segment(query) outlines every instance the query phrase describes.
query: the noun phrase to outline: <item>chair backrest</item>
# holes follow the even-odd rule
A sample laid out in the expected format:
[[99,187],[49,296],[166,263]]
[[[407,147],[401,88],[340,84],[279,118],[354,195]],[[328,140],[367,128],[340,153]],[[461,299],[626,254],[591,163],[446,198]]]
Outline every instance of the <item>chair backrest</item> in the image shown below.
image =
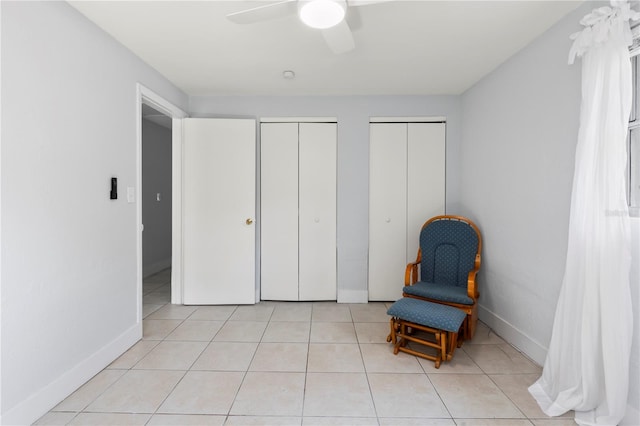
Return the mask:
[[460,216],[438,216],[431,219],[424,224],[420,234],[421,280],[431,282],[466,287],[468,274],[474,267],[476,256],[481,250],[481,238],[480,233],[476,225],[468,219]]

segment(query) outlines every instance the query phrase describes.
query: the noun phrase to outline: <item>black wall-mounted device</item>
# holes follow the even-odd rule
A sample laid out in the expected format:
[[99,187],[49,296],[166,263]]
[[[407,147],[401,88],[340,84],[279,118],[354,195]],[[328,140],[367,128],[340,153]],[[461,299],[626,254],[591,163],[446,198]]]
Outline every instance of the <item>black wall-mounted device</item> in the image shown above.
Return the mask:
[[112,200],[116,200],[117,198],[117,177],[112,177],[111,180],[110,199]]

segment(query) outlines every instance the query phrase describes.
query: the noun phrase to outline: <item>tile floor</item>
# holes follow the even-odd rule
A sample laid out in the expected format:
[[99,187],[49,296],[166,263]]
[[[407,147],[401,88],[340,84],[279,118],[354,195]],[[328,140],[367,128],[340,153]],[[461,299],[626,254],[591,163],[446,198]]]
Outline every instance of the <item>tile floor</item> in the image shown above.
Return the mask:
[[394,356],[386,337],[388,333],[387,303],[360,304],[263,302],[253,306],[174,306],[169,304],[169,271],[164,271],[144,281],[144,338],[39,420],[40,425],[426,425],[537,425],[562,426],[575,424],[571,416],[550,419],[541,412],[526,389],[540,374],[541,368],[530,361],[483,324],[479,324],[476,336],[457,350],[453,361],[436,370],[432,362],[403,353]]

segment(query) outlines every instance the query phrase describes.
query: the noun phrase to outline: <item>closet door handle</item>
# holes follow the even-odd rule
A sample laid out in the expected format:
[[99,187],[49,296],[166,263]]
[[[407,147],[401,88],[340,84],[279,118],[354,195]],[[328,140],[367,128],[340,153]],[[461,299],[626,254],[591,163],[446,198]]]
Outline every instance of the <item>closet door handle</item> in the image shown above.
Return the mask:
[[247,218],[246,220],[246,224],[249,225],[250,225],[254,222],[253,221],[251,218]]

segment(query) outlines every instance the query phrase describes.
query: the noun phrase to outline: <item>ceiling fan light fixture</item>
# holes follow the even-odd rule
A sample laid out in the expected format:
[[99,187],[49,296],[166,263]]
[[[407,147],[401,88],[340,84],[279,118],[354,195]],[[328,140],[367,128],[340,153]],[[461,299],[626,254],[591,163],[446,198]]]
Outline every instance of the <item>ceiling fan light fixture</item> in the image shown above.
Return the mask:
[[299,12],[299,16],[303,23],[313,28],[320,29],[325,29],[333,27],[343,20],[346,12],[346,0],[305,0],[300,2]]

